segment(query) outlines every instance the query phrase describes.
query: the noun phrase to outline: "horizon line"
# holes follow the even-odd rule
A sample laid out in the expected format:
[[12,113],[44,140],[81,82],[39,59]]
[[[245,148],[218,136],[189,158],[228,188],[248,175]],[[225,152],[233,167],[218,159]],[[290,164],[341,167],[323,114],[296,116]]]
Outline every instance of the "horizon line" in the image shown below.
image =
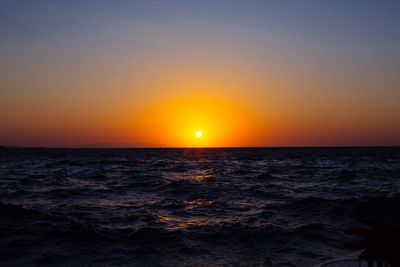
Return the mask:
[[294,146],[225,146],[203,147],[196,146],[192,147],[172,147],[166,146],[139,146],[135,147],[127,146],[105,147],[99,146],[26,146],[4,145],[0,145],[0,149],[248,149],[285,148],[347,148],[400,148],[400,145],[324,145]]

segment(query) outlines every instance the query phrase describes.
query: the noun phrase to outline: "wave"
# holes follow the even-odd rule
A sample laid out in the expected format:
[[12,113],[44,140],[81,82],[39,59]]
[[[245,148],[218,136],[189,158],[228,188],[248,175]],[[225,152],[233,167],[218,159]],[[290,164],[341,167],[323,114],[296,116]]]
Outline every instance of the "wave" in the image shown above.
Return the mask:
[[18,266],[39,264],[72,265],[97,265],[182,266],[260,266],[267,264],[274,266],[309,266],[347,252],[342,243],[345,238],[343,230],[350,226],[361,226],[362,222],[375,223],[396,224],[400,208],[399,149],[250,149],[152,149],[140,150],[130,149],[28,150],[22,149],[14,150],[0,159],[0,265]]

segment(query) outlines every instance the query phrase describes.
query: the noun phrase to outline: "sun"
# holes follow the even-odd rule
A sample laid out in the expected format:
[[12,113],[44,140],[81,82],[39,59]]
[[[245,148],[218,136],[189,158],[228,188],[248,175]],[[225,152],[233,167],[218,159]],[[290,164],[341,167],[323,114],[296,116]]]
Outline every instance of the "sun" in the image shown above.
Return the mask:
[[203,134],[202,133],[201,131],[197,131],[196,130],[195,135],[197,138],[201,138]]

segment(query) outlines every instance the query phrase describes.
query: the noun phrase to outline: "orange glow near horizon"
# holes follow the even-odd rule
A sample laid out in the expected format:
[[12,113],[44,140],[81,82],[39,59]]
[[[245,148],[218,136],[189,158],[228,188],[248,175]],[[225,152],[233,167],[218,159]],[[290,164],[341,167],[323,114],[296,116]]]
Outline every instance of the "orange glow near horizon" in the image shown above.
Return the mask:
[[[304,13],[297,7],[291,10],[299,15],[287,20],[285,16],[265,16],[265,12],[283,11],[281,4],[276,9],[257,2],[229,5],[210,2],[209,8],[190,7],[193,3],[160,5],[147,1],[137,1],[130,9],[123,5],[88,5],[88,9],[77,6],[70,8],[53,6],[49,9],[35,3],[22,14],[18,3],[8,16],[0,16],[4,32],[0,38],[0,146],[90,147],[259,147],[316,146],[373,146],[400,145],[400,81],[397,43],[391,43],[397,29],[389,19],[385,26],[386,15],[371,27],[359,27],[361,22],[353,16],[344,16],[356,23],[343,28],[343,19],[320,20],[327,27],[311,27],[308,16],[304,18],[306,23],[299,26]],[[341,27],[330,32],[333,38],[327,38],[327,29],[336,23]],[[316,22],[323,17],[320,12],[311,12]],[[53,23],[58,9],[60,22]],[[363,29],[359,35],[353,32],[358,28]],[[358,39],[369,30],[371,35]],[[254,20],[252,14],[248,8],[254,8]],[[272,19],[271,24],[263,19]]]
[[253,138],[255,133],[259,132],[261,123],[259,118],[243,107],[229,102],[217,99],[205,98],[184,98],[182,99],[169,101],[158,104],[144,112],[136,121],[135,133],[139,132],[151,143],[166,147],[219,147],[247,145]]

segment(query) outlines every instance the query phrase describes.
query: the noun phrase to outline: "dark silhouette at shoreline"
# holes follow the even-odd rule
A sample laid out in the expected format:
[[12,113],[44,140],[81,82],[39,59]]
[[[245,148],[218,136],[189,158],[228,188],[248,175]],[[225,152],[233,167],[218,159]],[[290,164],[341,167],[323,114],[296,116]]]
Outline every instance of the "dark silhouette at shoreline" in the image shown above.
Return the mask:
[[368,227],[356,227],[347,229],[346,233],[357,237],[357,240],[348,241],[344,244],[351,249],[364,249],[360,256],[361,259],[378,261],[388,263],[393,267],[396,266],[400,266],[400,195],[396,195],[391,198],[380,198],[364,203],[354,211],[356,218],[366,225]]

